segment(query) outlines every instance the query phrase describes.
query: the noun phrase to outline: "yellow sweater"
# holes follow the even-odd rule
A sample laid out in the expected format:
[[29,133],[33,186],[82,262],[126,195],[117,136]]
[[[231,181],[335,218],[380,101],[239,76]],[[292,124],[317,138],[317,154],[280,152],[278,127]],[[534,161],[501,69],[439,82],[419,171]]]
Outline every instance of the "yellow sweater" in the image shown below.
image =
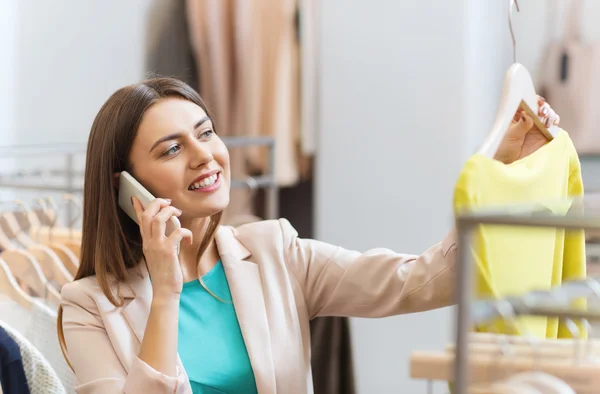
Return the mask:
[[[548,289],[566,280],[586,278],[585,253],[584,231],[568,231],[550,228],[545,229],[507,226],[508,227],[484,225],[479,227],[474,236],[472,250],[477,265],[476,287],[477,298],[493,298],[524,293],[528,291]],[[488,206],[508,206],[520,203],[537,203],[541,209],[547,209],[563,215],[570,206],[569,197],[583,195],[583,184],[578,156],[567,133],[562,129],[553,140],[527,157],[507,165],[479,154],[473,155],[466,163],[455,186],[454,210],[457,215],[464,209],[482,208]],[[508,324],[498,321],[494,323],[476,327],[476,331],[497,332],[520,335],[529,334],[542,338],[572,337],[570,333],[563,324],[554,319],[539,317],[519,318],[515,323]]]

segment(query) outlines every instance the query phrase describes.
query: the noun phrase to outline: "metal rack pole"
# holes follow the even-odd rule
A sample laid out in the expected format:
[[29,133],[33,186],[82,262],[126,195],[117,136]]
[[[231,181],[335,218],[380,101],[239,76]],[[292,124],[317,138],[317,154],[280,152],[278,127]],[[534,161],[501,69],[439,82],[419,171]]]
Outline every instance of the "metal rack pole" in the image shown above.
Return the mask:
[[267,146],[269,150],[268,169],[268,175],[256,178],[254,179],[260,182],[260,179],[269,179],[271,183],[259,185],[265,188],[265,205],[266,203],[265,212],[266,219],[276,219],[279,215],[279,197],[278,192],[279,188],[275,179],[275,155],[276,143],[274,137],[247,137],[242,136],[238,137],[223,137],[224,142],[228,148],[235,148],[251,146]]
[[278,186],[275,180],[275,144],[273,140],[273,144],[269,151],[269,173],[272,177],[272,182],[270,186],[266,189],[266,219],[277,219],[279,215],[279,199]]
[[469,366],[469,358],[468,345],[471,322],[471,300],[473,284],[474,284],[472,272],[473,260],[470,249],[470,242],[474,233],[475,225],[470,223],[462,222],[459,217],[456,223],[457,231],[458,259],[457,263],[458,274],[456,288],[457,286],[457,304],[456,321],[455,325],[456,347],[454,379],[455,389],[457,394],[466,394],[468,389],[469,375],[468,364]]
[[[67,189],[67,193],[73,194],[74,190],[74,157],[73,153],[68,153],[66,156],[66,173]],[[73,208],[72,204],[67,204],[67,209],[66,213],[67,219],[67,223],[72,223],[74,215]]]

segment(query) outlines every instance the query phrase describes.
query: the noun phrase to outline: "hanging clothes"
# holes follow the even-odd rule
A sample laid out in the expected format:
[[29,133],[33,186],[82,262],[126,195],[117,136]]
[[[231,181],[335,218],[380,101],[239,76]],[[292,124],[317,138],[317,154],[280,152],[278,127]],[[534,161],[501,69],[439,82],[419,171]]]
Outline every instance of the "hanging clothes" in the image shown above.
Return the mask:
[[26,331],[31,319],[31,312],[19,304],[9,297],[3,294],[0,294],[0,320],[8,324],[17,331],[22,334]]
[[314,394],[354,394],[356,391],[355,387],[349,318],[344,317],[318,317],[310,321],[311,345],[311,364],[313,375]]
[[[280,186],[293,186],[300,178],[299,166],[300,154],[300,68],[298,26],[298,0],[186,0],[192,45],[199,70],[200,92],[215,120],[217,131],[223,135],[252,136],[270,136],[275,138],[277,145],[275,160],[275,177]],[[236,175],[236,166],[247,173],[266,173],[268,166],[269,156],[265,147],[253,147],[243,150],[239,157],[232,158],[232,175]]]
[[[476,284],[476,295],[481,298],[495,298],[538,290],[546,290],[567,280],[586,279],[585,240],[583,231],[567,231],[560,229],[481,225],[475,231],[472,252],[477,267]],[[508,165],[480,154],[473,155],[465,165],[455,186],[454,209],[457,215],[464,210],[492,207],[509,209],[517,204],[533,204],[533,210],[550,211],[563,216],[571,207],[571,197],[583,196],[583,185],[579,160],[571,140],[565,131],[561,130],[555,138],[529,156]],[[540,338],[572,337],[568,328],[554,319],[537,317],[516,319],[516,325],[500,323],[476,327],[478,331],[489,331],[516,334],[530,334]]]
[[40,352],[48,361],[65,387],[66,393],[75,394],[76,379],[74,374],[66,362],[63,355],[58,341],[57,324],[57,312],[38,302],[34,304],[31,314],[30,322],[25,332],[25,336]]
[[565,28],[565,34],[563,38],[550,43],[546,51],[545,59],[542,63],[542,93],[552,105],[553,109],[561,116],[561,126],[568,130],[573,141],[575,147],[579,154],[600,154],[600,113],[597,109],[600,104],[600,74],[596,71],[600,69],[600,41],[592,42],[584,42],[582,30],[583,4],[582,0],[571,0],[568,7]]
[[13,338],[9,336],[5,329],[0,327],[0,385],[2,390],[0,390],[3,394],[29,394],[30,392],[23,366],[21,352],[18,345]]
[[146,75],[173,77],[183,81],[192,86],[198,87],[196,64],[194,60],[187,21],[185,3],[181,1],[161,1],[153,3],[147,25],[146,33],[147,37],[147,48],[145,62]]
[[61,381],[66,393],[75,394],[76,379],[74,374],[66,362],[62,354],[58,340],[57,330],[56,326],[57,322],[57,312],[45,305],[39,300],[34,303],[32,310],[27,310],[9,298],[4,296],[0,296],[0,321],[9,326],[14,331],[18,333],[32,346],[36,348],[39,353],[53,369],[54,373]]
[[186,1],[188,23],[191,36],[192,49],[199,74],[197,78],[200,82],[200,86],[195,87],[201,94],[214,119],[217,132],[223,135],[230,135],[234,134],[232,127],[234,117],[233,86],[234,69],[233,52],[234,45],[233,38],[233,12],[234,0],[190,0]]
[[65,389],[53,368],[41,353],[27,339],[4,322],[0,320],[0,328],[3,328],[7,333],[17,344],[21,352],[23,368],[29,389],[31,394],[66,394]]

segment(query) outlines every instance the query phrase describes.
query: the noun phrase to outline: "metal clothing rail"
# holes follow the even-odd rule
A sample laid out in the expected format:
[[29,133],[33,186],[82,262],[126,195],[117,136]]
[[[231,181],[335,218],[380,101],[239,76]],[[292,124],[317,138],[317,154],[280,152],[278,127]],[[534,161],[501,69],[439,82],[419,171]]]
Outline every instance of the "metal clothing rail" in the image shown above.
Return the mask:
[[[79,184],[84,173],[75,169],[75,158],[86,154],[87,145],[78,143],[56,144],[36,144],[9,146],[0,146],[0,158],[18,158],[36,156],[63,156],[66,161],[64,169],[38,169],[31,171],[19,171],[9,174],[0,174],[0,189],[10,189],[33,190],[53,192],[62,192],[71,194],[83,192],[83,188]],[[265,189],[265,219],[276,219],[279,215],[278,192],[278,186],[275,179],[275,150],[276,146],[274,137],[241,137],[221,137],[227,148],[241,148],[255,146],[264,146],[268,148],[268,173],[264,175],[242,179],[232,179],[231,188],[260,188]],[[44,177],[48,175],[62,177],[65,182],[61,184],[48,184]],[[25,178],[41,178],[39,182],[34,182],[30,179],[26,182],[16,181]],[[72,217],[71,206],[67,206],[67,217],[69,221]]]
[[579,319],[600,320],[600,309],[577,310],[571,307],[571,302],[577,299],[593,296],[600,297],[600,278],[589,278],[585,280],[571,281],[546,291],[532,291],[520,296],[511,296],[499,299],[490,299],[471,302],[471,321],[475,324],[485,323],[503,316],[503,307],[509,305],[511,314],[515,316],[540,316]]
[[[564,215],[558,215],[531,210],[523,209],[519,211],[485,210],[474,212],[467,212],[457,215],[455,219],[457,231],[458,259],[457,276],[457,310],[455,326],[456,330],[456,351],[454,381],[457,394],[468,394],[469,370],[469,355],[468,346],[470,329],[476,318],[482,318],[489,317],[493,314],[492,309],[486,309],[485,303],[472,302],[474,261],[470,248],[472,238],[478,226],[485,225],[539,227],[588,231],[593,230],[600,230],[600,215],[586,215],[586,208],[591,208],[599,213],[598,206],[598,201],[593,202],[596,206],[586,207],[584,200],[574,200],[568,214]],[[592,314],[586,317],[582,316],[584,311],[566,310],[560,305],[543,305],[541,302],[532,306],[521,299],[521,304],[515,301],[515,312],[535,314],[552,314],[553,310],[562,316],[569,311],[571,318],[594,318]],[[595,293],[596,289],[584,281],[570,283],[566,283],[562,291],[563,295],[576,298]],[[556,296],[560,289],[556,289],[554,294],[545,294],[541,292],[531,293],[527,301],[549,297]]]

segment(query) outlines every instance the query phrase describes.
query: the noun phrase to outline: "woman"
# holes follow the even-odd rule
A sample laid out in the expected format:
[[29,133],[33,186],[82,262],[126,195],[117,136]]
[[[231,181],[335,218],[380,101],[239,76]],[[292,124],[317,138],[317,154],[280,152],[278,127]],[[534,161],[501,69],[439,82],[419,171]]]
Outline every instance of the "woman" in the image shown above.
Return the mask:
[[[125,87],[109,98],[94,120],[88,144],[84,194],[83,234],[81,264],[74,282],[63,287],[58,336],[80,384],[79,393],[311,393],[309,320],[320,315],[380,317],[444,307],[453,303],[456,249],[452,233],[418,257],[380,249],[359,253],[317,241],[299,238],[289,222],[283,219],[255,223],[234,228],[219,225],[220,213],[228,206],[231,179],[228,153],[199,95],[181,81],[161,77]],[[540,147],[546,142],[529,117],[517,114],[496,158],[509,163]],[[139,226],[118,207],[118,176],[126,169],[158,198],[144,209],[136,198],[132,200]],[[183,228],[165,237],[165,223],[172,216],[178,217]],[[545,103],[540,112],[549,124],[558,120],[556,116]]]

